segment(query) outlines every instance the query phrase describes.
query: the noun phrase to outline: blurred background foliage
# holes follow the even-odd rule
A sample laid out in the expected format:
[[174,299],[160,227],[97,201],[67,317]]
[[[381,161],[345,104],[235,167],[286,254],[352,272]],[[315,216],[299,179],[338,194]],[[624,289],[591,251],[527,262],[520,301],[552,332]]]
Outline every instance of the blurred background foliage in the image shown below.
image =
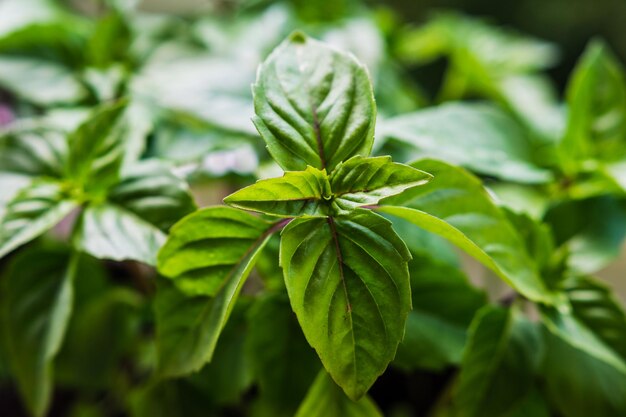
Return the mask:
[[[626,92],[621,62],[626,62],[626,3],[620,0],[571,0],[498,2],[493,0],[357,1],[171,0],[0,0],[0,218],[12,210],[8,203],[29,183],[63,176],[65,140],[101,105],[125,97],[127,109],[113,128],[124,133],[123,184],[105,184],[117,191],[105,197],[120,207],[140,212],[161,234],[194,204],[186,200],[162,217],[138,205],[122,186],[149,175],[159,179],[152,191],[175,198],[182,192],[175,179],[188,180],[198,206],[220,203],[224,195],[259,178],[280,175],[249,120],[254,113],[250,87],[258,65],[284,37],[296,28],[354,54],[370,69],[379,111],[375,150],[404,163],[428,155],[465,167],[482,179],[521,235],[547,281],[574,294],[583,287],[605,295],[603,283],[562,281],[566,271],[598,274],[622,289],[618,296],[626,299],[623,276],[626,258],[620,256],[626,231]],[[320,366],[300,333],[285,298],[281,272],[274,261],[278,245],[272,240],[258,263],[256,274],[220,340],[214,362],[192,377],[162,383],[151,378],[155,362],[153,302],[155,271],[149,266],[153,253],[133,253],[128,262],[85,242],[67,242],[73,220],[69,216],[52,229],[52,233],[0,260],[5,282],[17,276],[26,283],[36,283],[39,276],[59,276],[59,266],[67,264],[69,246],[77,244],[84,253],[77,268],[90,279],[76,280],[75,312],[54,365],[54,388],[49,415],[79,417],[122,416],[290,416],[295,412]],[[396,361],[373,388],[372,396],[388,417],[449,416],[450,386],[459,365],[472,318],[488,299],[507,302],[508,291],[488,273],[429,234],[417,233],[407,237],[414,257],[411,274],[415,309],[407,326],[407,346],[401,346]],[[261,330],[270,319],[293,331],[295,357],[298,375],[282,370],[294,381],[266,378],[267,364],[256,362],[255,350],[271,344]],[[544,371],[576,380],[565,394],[552,394],[551,409],[554,416],[591,417],[566,403],[592,381],[557,367]],[[0,350],[0,415],[27,416],[25,407]],[[460,295],[454,310],[442,309],[448,290]],[[528,394],[531,399],[555,388],[538,385]],[[554,336],[552,353],[570,352]],[[612,298],[607,303],[618,317],[622,311]],[[469,284],[467,276],[489,293]],[[123,230],[112,238],[125,239]]]

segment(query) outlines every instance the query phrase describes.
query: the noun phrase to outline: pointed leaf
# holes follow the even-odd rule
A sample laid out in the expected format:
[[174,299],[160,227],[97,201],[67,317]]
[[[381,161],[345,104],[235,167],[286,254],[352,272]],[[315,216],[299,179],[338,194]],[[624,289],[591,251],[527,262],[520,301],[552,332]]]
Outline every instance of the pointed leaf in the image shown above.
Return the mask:
[[286,172],[283,177],[261,180],[252,185],[238,191],[225,198],[224,203],[237,208],[273,215],[294,217],[303,215],[320,216],[328,215],[328,207],[325,203],[332,198],[327,173],[309,166],[303,171]]
[[0,258],[22,245],[32,240],[47,231],[59,222],[78,206],[75,202],[68,200],[60,183],[39,181],[32,184],[21,190],[8,204],[6,211],[0,221]]
[[14,259],[5,275],[2,299],[3,326],[8,347],[7,354],[20,391],[27,406],[35,417],[43,416],[50,405],[52,385],[52,362],[60,348],[69,319],[72,306],[73,290],[72,282],[77,272],[78,256],[69,258],[64,251],[54,251],[35,249],[21,254]]
[[365,397],[356,402],[349,399],[333,381],[325,371],[321,371],[309,391],[305,399],[295,415],[295,417],[383,417],[375,404],[369,397]]
[[426,185],[412,189],[399,196],[384,200],[382,204],[391,204],[378,207],[377,211],[390,214],[404,219],[430,232],[440,235],[462,249],[492,270],[517,290],[532,300],[551,303],[555,301],[555,296],[547,290],[537,271],[535,264],[526,253],[525,245],[505,215],[490,198],[478,179],[464,170],[436,160],[422,160],[411,165],[432,174],[435,178]]
[[357,399],[362,397],[393,358],[403,335],[405,322],[411,303],[407,265],[410,255],[404,243],[393,230],[389,221],[367,210],[357,209],[349,215],[336,218],[298,218],[284,229],[281,240],[280,259],[290,300],[307,340],[316,350],[327,370],[350,398]]
[[406,165],[392,162],[391,157],[385,156],[368,158],[357,156],[339,164],[330,176],[331,188],[334,196],[333,205],[337,213],[346,213],[360,206],[377,204],[381,199],[398,194],[409,188],[427,183],[433,177],[427,173]]
[[25,127],[21,128],[16,127],[0,135],[0,171],[32,176],[42,176],[56,178],[62,178],[68,150],[66,138],[63,132],[47,128],[38,129]]
[[272,224],[252,215],[232,208],[216,206],[200,210],[184,218],[171,229],[170,234],[158,257],[159,272],[172,280],[179,289],[190,295],[216,295],[223,287],[225,282],[233,279],[233,274],[241,273],[242,263],[249,263],[253,257],[265,243],[269,235],[276,229],[272,229]]
[[256,118],[254,122],[276,162],[285,170],[304,170],[307,165],[330,171],[340,162],[356,154],[369,155],[373,140],[376,111],[370,79],[364,67],[351,55],[331,48],[300,33],[294,33],[276,49],[260,67],[257,80],[253,87]]

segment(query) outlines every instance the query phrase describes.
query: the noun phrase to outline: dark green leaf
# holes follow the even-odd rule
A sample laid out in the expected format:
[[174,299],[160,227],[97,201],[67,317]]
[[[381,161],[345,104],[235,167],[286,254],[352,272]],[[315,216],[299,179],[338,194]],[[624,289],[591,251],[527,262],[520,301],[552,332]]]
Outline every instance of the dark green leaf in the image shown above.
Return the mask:
[[250,210],[272,215],[292,217],[304,215],[317,216],[329,215],[327,202],[332,198],[327,172],[309,166],[303,171],[286,172],[283,177],[261,180],[226,197],[223,201],[228,205],[246,210]]
[[524,400],[531,388],[534,372],[538,367],[540,361],[541,341],[539,333],[532,323],[523,319],[513,311],[489,306],[480,311],[471,326],[469,340],[461,365],[458,385],[455,392],[455,402],[459,417],[500,417],[515,409]]
[[554,309],[544,309],[542,316],[545,329],[546,353],[543,369],[548,397],[559,412],[568,417],[614,417],[626,414],[626,362],[593,333],[604,334],[604,328],[589,329],[567,311],[560,312]]
[[333,381],[325,371],[322,371],[315,380],[302,404],[295,415],[295,417],[383,417],[375,404],[369,397],[365,397],[356,402],[349,399]]
[[398,140],[411,146],[415,150],[409,158],[428,157],[438,158],[448,162],[462,165],[478,173],[522,183],[542,183],[551,179],[551,174],[533,163],[531,144],[523,129],[507,114],[495,107],[483,104],[467,104],[455,103],[441,106],[395,117],[380,124],[378,131],[378,138]]
[[409,188],[427,183],[433,177],[429,174],[406,165],[391,162],[391,157],[386,156],[366,158],[367,157],[356,156],[345,162],[340,163],[332,173],[330,177],[330,185],[333,195],[333,206],[337,213],[346,213],[360,206],[377,204],[381,199],[398,194]]
[[54,251],[35,249],[18,255],[11,264],[5,276],[2,301],[3,325],[8,346],[9,361],[25,403],[33,415],[39,417],[44,415],[50,404],[52,385],[52,363],[61,346],[72,308],[73,292],[72,282],[77,274],[78,256],[74,255],[70,259],[64,251]]
[[400,217],[428,231],[440,235],[459,247],[491,269],[517,290],[532,300],[546,302],[555,302],[555,296],[547,291],[533,262],[526,253],[524,244],[504,214],[491,199],[477,178],[463,170],[436,160],[422,160],[411,165],[434,175],[434,179],[426,185],[412,189],[399,196],[383,201],[384,204],[403,205],[407,207],[391,206],[381,206],[378,211]]
[[316,350],[328,372],[352,399],[357,399],[363,396],[395,355],[397,347],[403,336],[405,321],[411,306],[409,280],[407,266],[410,255],[405,245],[392,229],[389,221],[367,210],[357,209],[346,216],[335,218],[302,218],[292,221],[282,232],[280,259],[290,300],[307,340]]
[[350,55],[333,49],[300,33],[294,33],[270,55],[260,68],[258,78],[253,88],[256,115],[254,122],[274,159],[286,170],[304,170],[307,165],[330,171],[341,162],[356,154],[369,155],[373,140],[376,112],[371,83],[366,70]]
[[289,303],[287,296],[283,294],[270,294],[258,300],[249,312],[249,334],[246,347],[252,368],[259,383],[261,401],[265,403],[266,415],[271,408],[273,416],[293,416],[320,368],[319,360],[306,341]]
[[60,183],[37,181],[23,189],[7,204],[6,211],[0,221],[0,258],[22,245],[32,240],[50,229],[64,218],[77,207],[76,203],[68,199]]

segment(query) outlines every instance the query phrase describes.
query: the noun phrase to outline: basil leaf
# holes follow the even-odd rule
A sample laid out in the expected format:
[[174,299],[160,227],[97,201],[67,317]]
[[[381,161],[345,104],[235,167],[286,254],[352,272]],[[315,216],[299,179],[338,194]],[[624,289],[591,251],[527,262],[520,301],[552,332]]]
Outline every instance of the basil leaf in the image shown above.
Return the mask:
[[74,255],[70,260],[65,251],[50,251],[37,248],[22,253],[13,260],[4,276],[4,285],[2,295],[3,328],[6,336],[7,354],[21,394],[26,405],[32,414],[39,417],[45,415],[51,401],[52,381],[52,363],[61,346],[70,316],[73,299],[73,286],[72,282],[77,274],[78,256]]
[[525,399],[532,386],[534,371],[538,368],[541,358],[536,352],[541,350],[540,334],[532,323],[521,318],[514,311],[489,306],[482,309],[475,318],[471,326],[468,344],[463,358],[454,400],[460,416],[467,417],[481,416],[488,417],[499,417],[506,414]]
[[462,169],[434,160],[422,160],[411,165],[434,175],[434,179],[426,185],[412,189],[399,196],[384,200],[383,205],[376,210],[402,218],[430,232],[440,235],[462,249],[492,270],[518,291],[530,299],[541,302],[552,303],[556,301],[556,296],[548,291],[538,273],[536,266],[526,253],[525,245],[505,215],[490,198],[478,179]]
[[293,220],[283,231],[281,238],[280,259],[290,300],[307,340],[316,350],[325,367],[350,398],[357,399],[362,397],[393,358],[403,335],[406,318],[411,306],[409,280],[407,265],[410,255],[404,243],[393,230],[389,221],[367,210],[357,209],[346,216],[336,218],[301,218]]
[[0,171],[32,176],[56,178],[62,178],[68,151],[67,143],[64,133],[54,129],[19,127],[7,131],[0,135]]
[[37,181],[23,188],[8,204],[5,212],[0,221],[0,258],[22,245],[34,239],[48,230],[58,223],[77,207],[76,203],[67,198],[61,184],[55,182]]
[[173,280],[175,285],[187,295],[215,295],[223,289],[225,283],[236,278],[237,274],[242,274],[246,264],[250,263],[266,242],[273,229],[271,224],[259,218],[232,208],[216,206],[200,210],[184,218],[171,229],[169,239],[158,254],[158,267],[161,274]]
[[370,80],[366,70],[352,55],[335,50],[296,31],[278,47],[260,67],[257,80],[253,87],[255,110],[256,116],[253,120],[271,155],[284,170],[304,170],[307,165],[331,171],[342,161],[356,154],[368,156],[372,146],[376,114],[376,109]]
[[283,177],[261,180],[252,185],[238,191],[225,198],[224,203],[237,208],[273,215],[294,217],[303,215],[320,216],[328,215],[328,205],[325,203],[331,199],[331,192],[327,172],[308,166],[305,171],[286,172]]
[[414,150],[410,159],[429,157],[464,166],[475,172],[521,183],[544,183],[551,179],[550,172],[539,167],[533,161],[531,142],[517,122],[501,110],[491,105],[452,103],[395,117],[382,122],[378,129],[378,138],[392,139],[409,145]]
[[406,165],[391,162],[391,157],[385,156],[367,158],[357,156],[339,164],[330,176],[330,184],[334,198],[333,203],[336,213],[343,214],[348,212],[359,206],[377,204],[381,199],[398,194],[409,188],[427,183],[433,177],[429,174]]
[[328,375],[325,371],[321,371],[309,391],[306,397],[294,417],[383,417],[375,404],[369,397],[365,397],[356,402],[349,399],[344,394]]

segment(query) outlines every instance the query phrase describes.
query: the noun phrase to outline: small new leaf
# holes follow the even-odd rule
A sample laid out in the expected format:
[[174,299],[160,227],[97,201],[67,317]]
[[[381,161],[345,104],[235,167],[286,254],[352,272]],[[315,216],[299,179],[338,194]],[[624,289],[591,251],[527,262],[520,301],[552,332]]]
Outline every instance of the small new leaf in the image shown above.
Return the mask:
[[395,355],[397,347],[402,338],[406,319],[411,306],[411,300],[407,265],[410,255],[404,243],[393,230],[389,221],[368,210],[356,209],[347,216],[332,218],[301,218],[293,221],[283,230],[280,251],[280,259],[290,300],[307,340],[316,350],[323,364],[335,381],[355,401],[364,395]]
[[255,111],[256,116],[253,120],[270,153],[279,165],[286,171],[301,171],[308,165],[331,172],[339,163],[355,155],[369,155],[373,141],[376,111],[371,83],[367,71],[352,55],[339,51],[299,33],[294,33],[276,49],[260,67],[257,80],[253,87]]
[[283,177],[261,180],[252,185],[238,191],[225,198],[224,203],[237,208],[273,215],[291,217],[306,215],[313,216],[323,216],[328,215],[328,207],[326,203],[331,197],[330,185],[326,172],[309,166],[303,171],[286,172]]
[[433,175],[407,165],[392,162],[391,157],[387,156],[375,157],[367,157],[355,156],[347,161],[339,164],[330,177],[330,182],[333,195],[333,208],[337,214],[346,213],[360,206],[377,204],[381,199],[398,194],[409,188],[427,183]]

